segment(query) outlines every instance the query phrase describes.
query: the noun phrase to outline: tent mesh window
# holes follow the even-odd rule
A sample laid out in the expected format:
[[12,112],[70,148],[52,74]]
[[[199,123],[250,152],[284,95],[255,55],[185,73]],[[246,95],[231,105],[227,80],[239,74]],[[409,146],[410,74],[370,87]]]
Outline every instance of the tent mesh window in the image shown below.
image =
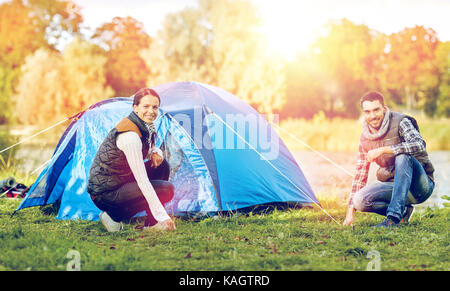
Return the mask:
[[194,169],[178,143],[170,133],[167,133],[166,137],[160,148],[164,153],[164,155],[170,166],[170,174],[169,181],[175,186],[175,195],[173,199],[164,206],[172,213],[181,214],[179,210],[180,209],[191,211],[200,211],[200,206],[198,202],[198,195],[200,187],[198,178],[195,173]]

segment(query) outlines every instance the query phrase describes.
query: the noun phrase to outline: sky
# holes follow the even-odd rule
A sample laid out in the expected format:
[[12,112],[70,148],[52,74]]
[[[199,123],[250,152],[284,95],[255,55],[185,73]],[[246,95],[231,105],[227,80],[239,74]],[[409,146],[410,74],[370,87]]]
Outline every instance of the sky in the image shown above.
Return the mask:
[[[313,0],[309,1],[263,0],[255,0],[262,12],[263,16],[266,20],[266,31],[272,43],[279,43],[278,48],[287,57],[294,57],[296,50],[305,50],[320,34],[326,21],[346,18],[356,24],[364,24],[373,29],[388,34],[400,31],[407,27],[413,27],[417,25],[422,25],[428,28],[433,28],[437,33],[438,38],[443,41],[450,41],[450,0]],[[281,30],[288,30],[285,34],[280,33]],[[297,37],[293,41],[292,36]]]
[[[365,24],[370,28],[388,34],[399,31],[407,27],[413,27],[419,25],[434,29],[437,33],[439,39],[443,41],[450,41],[450,0],[251,0],[260,12],[263,19],[262,33],[266,36],[272,48],[283,54],[288,59],[293,58],[296,52],[306,50],[321,33],[324,24],[330,20],[348,19],[356,24]],[[179,11],[188,6],[194,7],[198,5],[196,0],[73,0],[80,6],[85,25],[89,26],[92,31],[103,23],[111,21],[114,16],[130,16],[144,23],[145,30],[151,36],[155,36],[157,31],[161,26],[166,14]]]

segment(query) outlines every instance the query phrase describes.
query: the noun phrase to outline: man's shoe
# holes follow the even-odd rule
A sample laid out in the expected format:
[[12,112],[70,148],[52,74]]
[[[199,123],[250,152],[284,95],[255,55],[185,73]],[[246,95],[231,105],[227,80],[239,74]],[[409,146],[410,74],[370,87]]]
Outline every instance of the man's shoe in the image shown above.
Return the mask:
[[103,225],[107,230],[109,232],[114,232],[119,231],[122,229],[122,225],[120,222],[116,222],[105,212],[101,212],[99,216],[100,218],[100,220]]
[[396,222],[389,217],[388,217],[381,223],[373,227],[378,228],[388,228],[399,227],[400,225],[400,223],[398,222]]
[[400,222],[401,223],[409,223],[409,222],[414,211],[415,210],[414,206],[410,205],[406,205],[405,213],[404,214]]

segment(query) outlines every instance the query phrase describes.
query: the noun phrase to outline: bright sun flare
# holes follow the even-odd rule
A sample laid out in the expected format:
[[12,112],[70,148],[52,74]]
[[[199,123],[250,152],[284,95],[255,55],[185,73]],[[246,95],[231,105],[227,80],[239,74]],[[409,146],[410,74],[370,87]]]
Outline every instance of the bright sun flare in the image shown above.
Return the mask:
[[291,1],[287,10],[285,6],[277,6],[275,0],[272,6],[270,2],[265,2],[265,5],[260,6],[263,20],[261,31],[266,37],[271,47],[283,55],[286,59],[290,60],[294,59],[297,52],[304,52],[318,38],[320,28],[324,20],[313,13],[304,9],[304,3]]

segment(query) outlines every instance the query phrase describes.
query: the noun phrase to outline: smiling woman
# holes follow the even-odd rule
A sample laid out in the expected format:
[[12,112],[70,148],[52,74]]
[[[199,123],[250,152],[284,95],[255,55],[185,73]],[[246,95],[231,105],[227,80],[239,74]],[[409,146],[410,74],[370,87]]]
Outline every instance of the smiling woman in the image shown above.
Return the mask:
[[[134,93],[133,104],[133,110],[129,116],[123,119],[108,134],[100,146],[96,154],[90,170],[87,190],[95,206],[103,211],[98,218],[109,232],[119,231],[122,227],[120,222],[129,219],[140,212],[145,211],[147,216],[144,226],[144,230],[175,230],[175,225],[168,215],[163,205],[171,200],[174,194],[174,186],[168,181],[170,172],[169,164],[164,159],[162,151],[155,148],[156,132],[153,122],[157,118],[160,101],[160,97],[152,88],[143,88]],[[151,163],[145,164],[143,160],[148,157]]]
[[142,119],[145,123],[150,124],[155,120],[158,115],[158,111],[160,104],[160,98],[158,94],[152,89],[146,88],[141,88],[134,96],[133,109],[140,119]]

